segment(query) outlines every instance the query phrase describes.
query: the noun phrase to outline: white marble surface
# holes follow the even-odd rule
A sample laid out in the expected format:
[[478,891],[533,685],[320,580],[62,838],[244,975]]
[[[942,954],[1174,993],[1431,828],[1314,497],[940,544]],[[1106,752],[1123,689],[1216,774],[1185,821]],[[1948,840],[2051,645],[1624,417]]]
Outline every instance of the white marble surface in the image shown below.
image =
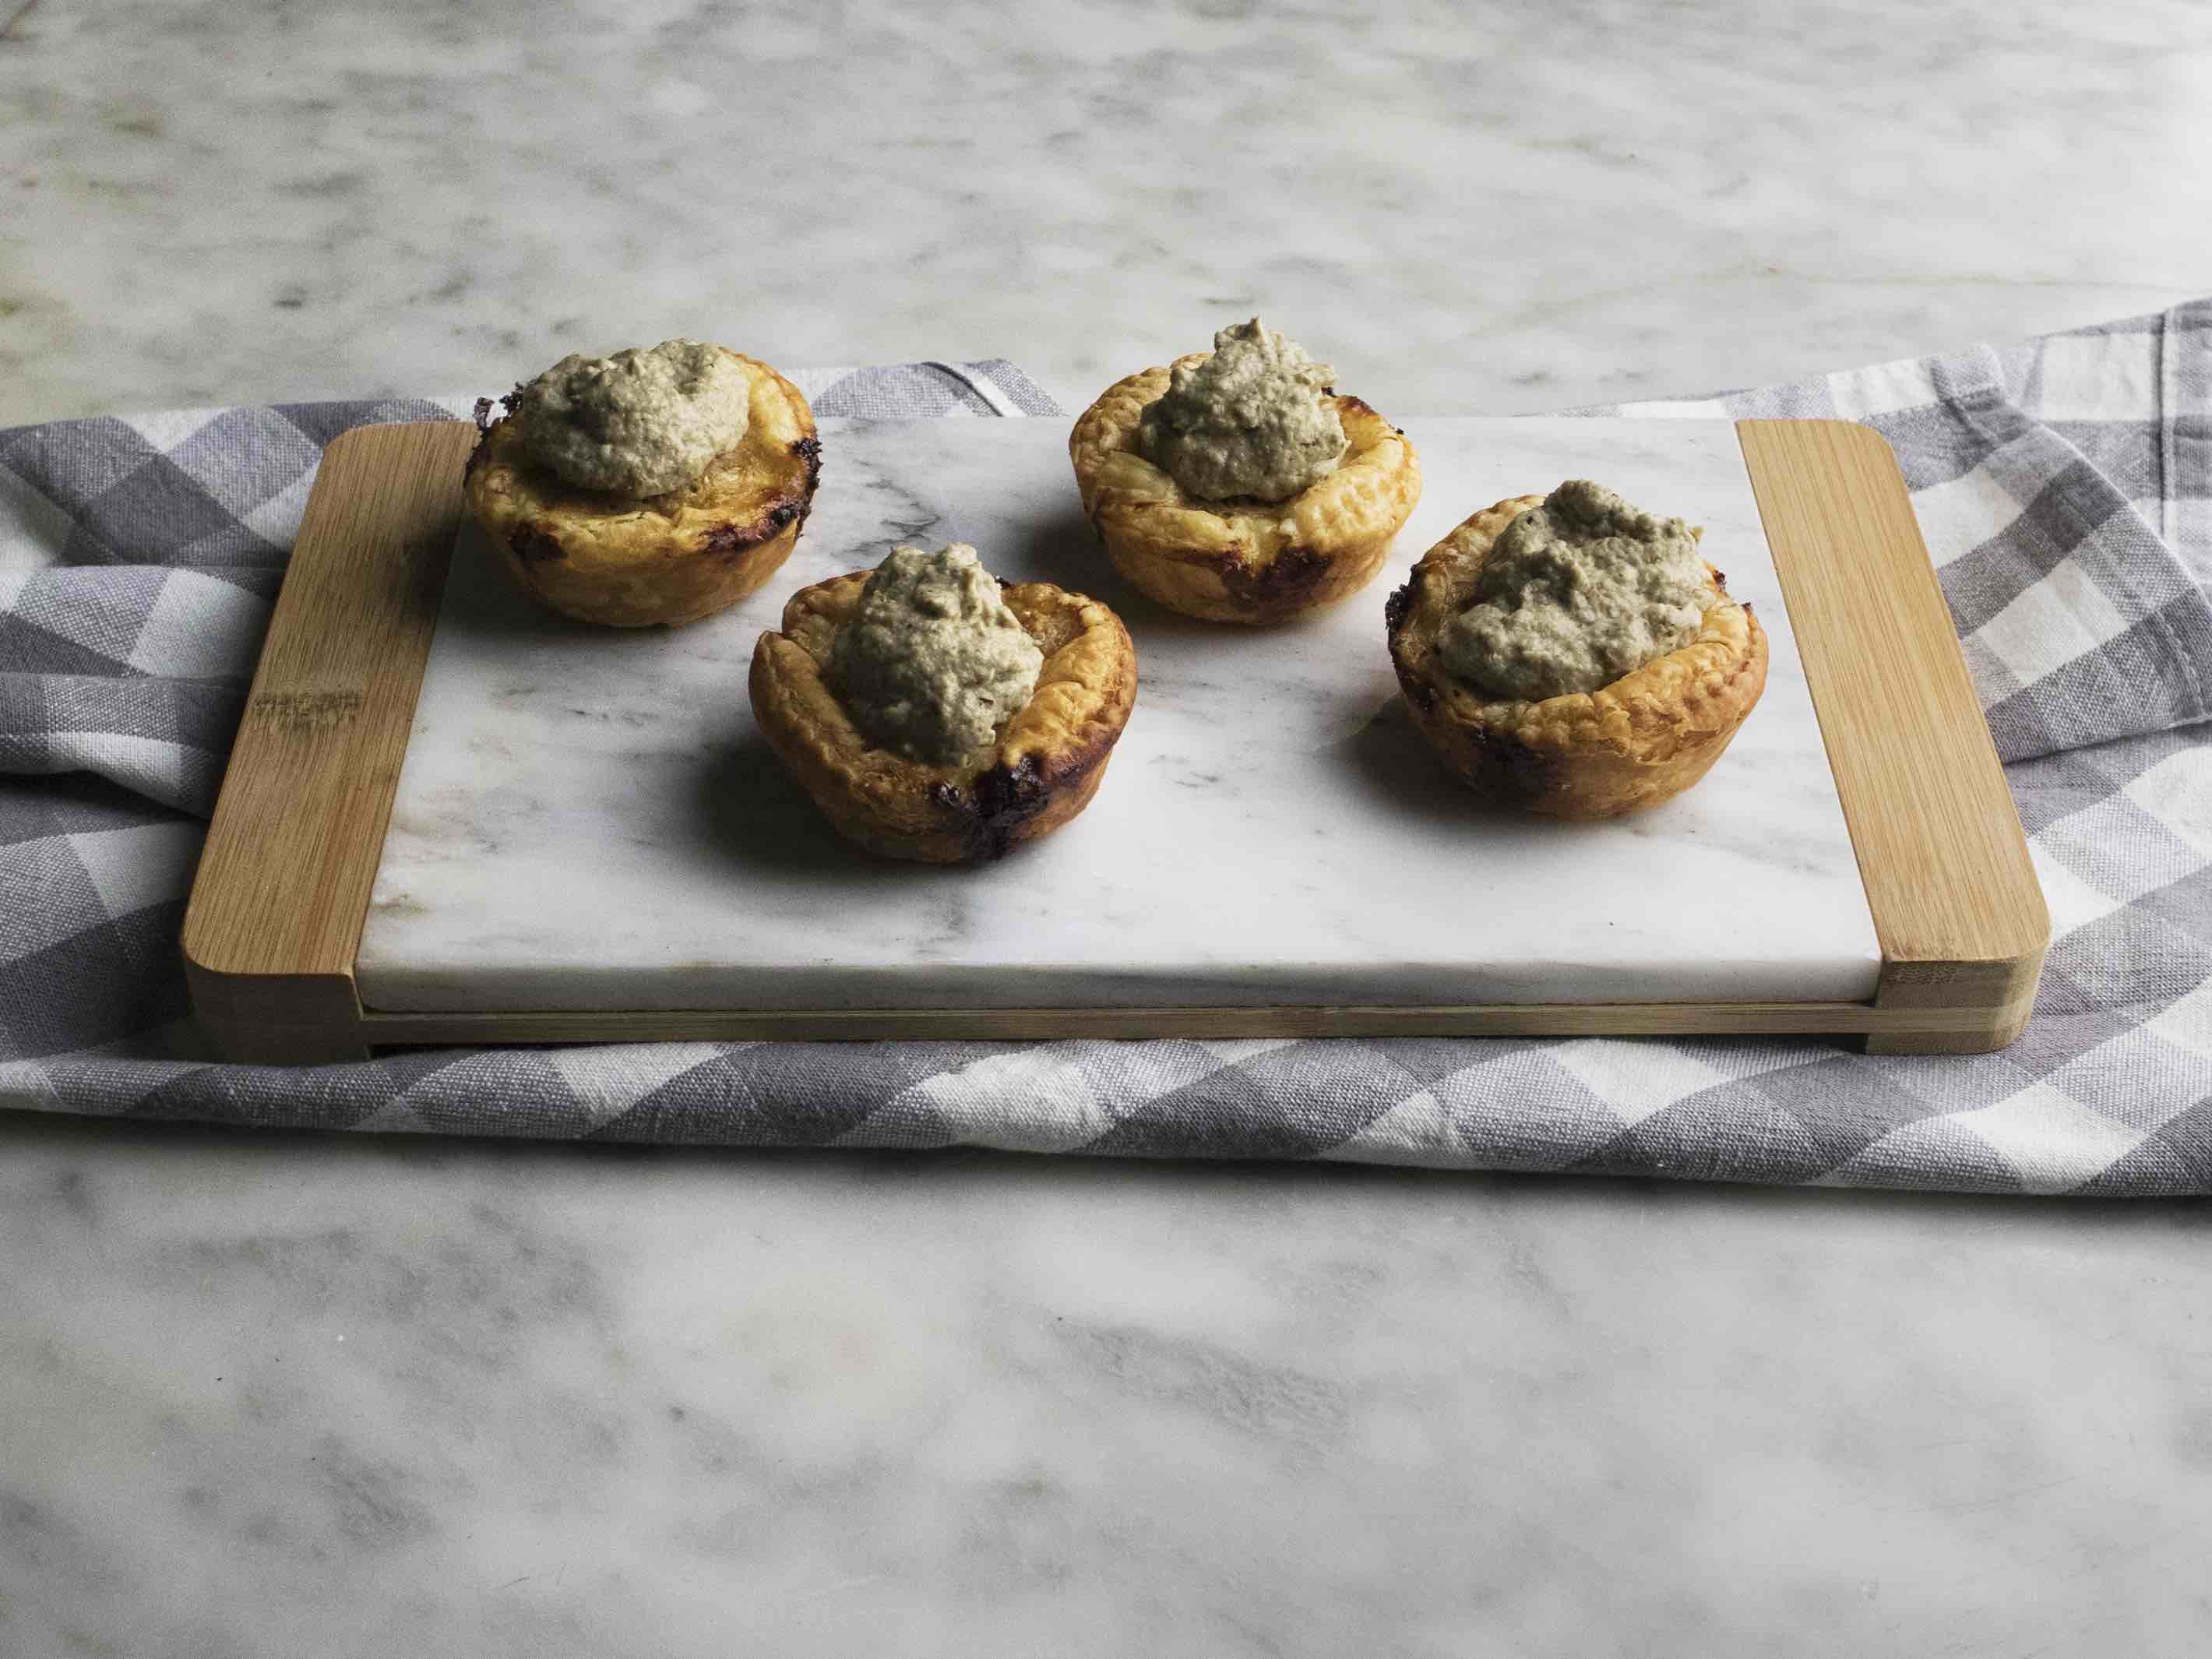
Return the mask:
[[[0,1654],[82,1656],[939,1655],[1562,1656],[2183,1655],[2204,1645],[2201,1541],[2212,1521],[2203,1206],[1909,1198],[1324,1168],[1193,1168],[990,1157],[851,1158],[258,1135],[0,1116]],[[788,363],[1006,353],[1073,404],[1121,365],[1200,337],[1230,302],[1330,323],[1340,372],[1386,408],[1494,414],[1774,379],[2157,307],[2205,286],[2212,241],[2189,162],[2212,147],[2207,14],[2187,0],[1820,7],[1739,0],[1386,7],[1349,25],[1322,8],[837,3],[807,8],[199,5],[46,1],[0,17],[0,419],[318,392],[487,387],[569,345],[727,327]],[[767,131],[781,167],[732,166],[736,138]]]
[[[629,634],[578,626],[526,602],[471,532],[458,549],[358,957],[363,1001],[380,1010],[945,1007],[1857,1000],[1872,997],[1881,955],[1734,425],[1725,421],[1401,418],[1424,465],[1424,495],[1378,579],[1345,603],[1294,627],[1249,631],[1188,622],[1146,602],[1113,574],[1080,512],[1066,455],[1066,419],[839,424],[825,431],[823,481],[799,550],[762,593],[693,628]],[[1703,549],[1770,632],[1770,677],[1761,702],[1711,774],[1674,803],[1632,817],[1578,826],[1481,807],[1437,765],[1407,716],[1384,646],[1383,603],[1422,552],[1474,509],[1573,477],[1596,477],[1641,503],[1704,526]],[[1003,580],[1050,580],[1103,597],[1125,617],[1139,654],[1139,702],[1095,802],[1067,829],[988,868],[940,870],[875,860],[842,843],[774,761],[743,694],[754,643],[799,586],[874,563],[898,540],[971,542]]]

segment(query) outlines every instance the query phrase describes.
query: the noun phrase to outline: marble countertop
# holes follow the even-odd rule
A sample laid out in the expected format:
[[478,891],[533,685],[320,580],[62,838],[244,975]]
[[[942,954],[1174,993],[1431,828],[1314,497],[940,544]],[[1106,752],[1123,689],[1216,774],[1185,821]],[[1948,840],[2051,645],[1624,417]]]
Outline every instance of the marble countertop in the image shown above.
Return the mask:
[[[1123,1164],[977,1155],[828,1157],[325,1137],[0,1117],[0,1653],[30,1656],[689,1655],[2168,1655],[2203,1646],[2212,1436],[2203,1385],[2212,1290],[2197,1206],[1906,1197],[1334,1168]],[[791,364],[1007,355],[1066,403],[1255,309],[1304,337],[1382,408],[1494,415],[1760,381],[2155,308],[2212,286],[2212,218],[2181,209],[2190,158],[2212,144],[2212,18],[2187,1],[1819,8],[1734,0],[1283,10],[1222,0],[1119,7],[613,5],[195,6],[12,0],[0,27],[0,422],[126,408],[499,385],[562,352],[696,331]]]
[[2202,153],[2212,16],[2185,0],[1980,7],[1889,0],[1840,7],[1735,0],[1505,0],[1469,9],[1430,2],[1358,12],[1221,0],[902,6],[883,0],[743,7],[690,0],[578,0],[552,17],[515,3],[404,0],[382,8],[33,0],[1,33],[0,423],[115,410],[504,386],[560,354],[696,330],[792,365],[1010,356],[1076,409],[1107,382],[1255,309],[1304,337],[1380,409],[1501,415],[1752,385],[2153,309],[2207,287],[2204,216],[2177,210],[2183,159]]

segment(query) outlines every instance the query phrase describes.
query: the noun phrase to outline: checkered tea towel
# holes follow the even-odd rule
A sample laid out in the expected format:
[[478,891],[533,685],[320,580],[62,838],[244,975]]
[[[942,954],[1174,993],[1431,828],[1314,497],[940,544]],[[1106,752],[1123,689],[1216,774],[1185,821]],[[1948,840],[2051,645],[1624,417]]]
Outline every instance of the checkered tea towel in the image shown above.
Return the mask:
[[[468,400],[297,405],[67,422],[0,433],[0,1104],[39,1110],[287,1126],[719,1144],[933,1147],[959,1144],[1095,1154],[1339,1158],[1423,1164],[2008,1192],[2163,1195],[2212,1192],[2212,301],[2027,343],[1840,374],[1803,386],[1608,413],[1844,416],[1876,426],[1897,448],[2026,826],[2054,921],[2054,940],[2028,1032],[2002,1054],[1961,1058],[1869,1057],[1838,1039],[1448,1039],[654,1045],[398,1052],[365,1064],[270,1068],[213,1062],[188,1021],[176,937],[205,817],[322,444],[355,423],[462,413]],[[817,372],[798,378],[823,415],[1054,415],[1058,410],[1010,364],[993,362]]]

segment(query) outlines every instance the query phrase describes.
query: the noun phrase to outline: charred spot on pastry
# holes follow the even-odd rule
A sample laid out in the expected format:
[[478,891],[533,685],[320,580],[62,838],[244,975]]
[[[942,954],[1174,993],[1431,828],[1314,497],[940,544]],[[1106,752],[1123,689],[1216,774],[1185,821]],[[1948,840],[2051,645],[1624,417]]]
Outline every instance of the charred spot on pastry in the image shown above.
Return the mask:
[[526,523],[518,526],[511,536],[509,544],[515,556],[527,566],[563,561],[567,556],[567,550],[558,538],[540,526],[533,524]]
[[1385,603],[1384,614],[1387,632],[1394,635],[1401,630],[1415,602],[1415,583],[1411,579],[1391,593]]
[[1047,809],[1052,793],[1034,755],[1024,755],[1011,766],[995,765],[977,776],[971,787],[974,821],[969,837],[977,860],[994,860],[1008,851],[1018,837],[1018,831]]
[[1562,757],[1556,752],[1540,750],[1513,738],[1505,738],[1485,748],[1484,757],[1495,769],[1512,793],[1530,797],[1547,794],[1557,786],[1562,775]]
[[705,531],[701,544],[702,550],[711,556],[730,558],[741,556],[758,545],[763,538],[757,533],[759,526],[746,526],[725,522]]
[[1310,548],[1294,545],[1283,548],[1272,560],[1255,570],[1240,562],[1224,562],[1222,569],[1223,586],[1236,598],[1264,606],[1302,604],[1304,596],[1322,581],[1330,567],[1330,559]]
[[817,481],[820,471],[822,447],[818,436],[808,435],[794,441],[791,447],[791,453],[806,465],[806,487],[811,490]]
[[775,538],[795,520],[803,521],[808,506],[805,501],[787,498],[773,504],[757,520],[746,524],[728,521],[711,526],[703,533],[701,550],[712,556],[728,558],[740,557]]
[[1418,712],[1425,714],[1433,710],[1440,699],[1440,691],[1426,678],[1408,669],[1394,659],[1394,664],[1403,694]]
[[1081,740],[1065,754],[1056,757],[1049,769],[1048,781],[1054,790],[1080,787],[1083,779],[1106,764],[1122,732],[1121,726],[1107,726],[1093,724],[1086,729]]
[[[480,467],[489,463],[493,442],[492,429],[489,427],[480,427],[478,435],[465,464],[464,473],[465,482],[472,477]],[[481,399],[478,406],[480,410],[484,406]]]

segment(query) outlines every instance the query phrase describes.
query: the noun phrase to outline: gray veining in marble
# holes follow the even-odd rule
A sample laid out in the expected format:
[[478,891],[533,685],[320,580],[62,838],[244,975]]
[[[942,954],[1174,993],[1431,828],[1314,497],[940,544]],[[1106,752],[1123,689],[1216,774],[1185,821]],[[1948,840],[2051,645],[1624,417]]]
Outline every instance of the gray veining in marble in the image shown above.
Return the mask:
[[[1061,419],[836,424],[825,431],[820,492],[797,552],[763,591],[719,617],[676,632],[592,630],[543,611],[512,586],[474,533],[463,538],[426,673],[357,961],[363,1002],[385,1010],[945,1007],[1862,1000],[1872,997],[1881,955],[1734,425],[1725,421],[1420,419],[1400,416],[1423,459],[1424,495],[1380,575],[1352,599],[1296,626],[1255,631],[1188,622],[1146,602],[1111,572],[1079,508]],[[1693,790],[1650,813],[1584,825],[1485,808],[1443,773],[1409,721],[1386,653],[1382,605],[1420,554],[1472,511],[1586,476],[1705,527],[1703,549],[1770,632],[1767,690],[1725,756]],[[842,844],[776,763],[751,720],[743,689],[755,641],[799,586],[876,562],[896,540],[972,542],[1002,579],[1050,580],[1103,597],[1125,617],[1139,651],[1139,702],[1095,801],[1074,823],[994,866],[948,871],[879,860]]]
[[[1753,1191],[1346,1169],[1160,1167],[962,1155],[911,1159],[258,1135],[0,1115],[0,1652],[11,1659],[370,1659],[418,1650],[490,1659],[1157,1654],[1163,1659],[2090,1659],[2201,1652],[2212,1488],[2203,1207]],[[2212,149],[2212,15],[2190,0],[1813,6],[1752,0],[1394,5],[1345,21],[1328,7],[640,3],[327,4],[0,3],[0,421],[291,396],[493,388],[570,349],[708,331],[791,365],[1005,354],[1075,407],[1111,376],[1264,308],[1385,409],[1497,415],[1775,380],[2153,308],[2201,292],[2212,252],[2194,161]],[[745,112],[767,108],[782,167],[736,167]]]

